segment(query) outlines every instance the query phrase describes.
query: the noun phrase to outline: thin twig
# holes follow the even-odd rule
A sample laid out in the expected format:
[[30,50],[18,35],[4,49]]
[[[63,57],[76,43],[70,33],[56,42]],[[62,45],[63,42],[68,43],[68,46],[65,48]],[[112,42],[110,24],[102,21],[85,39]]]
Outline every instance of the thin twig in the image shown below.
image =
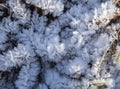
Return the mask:
[[0,6],[4,7],[4,8],[8,9],[8,7],[3,4],[0,4]]
[[[102,57],[100,60],[100,63],[98,65],[98,72],[97,70],[98,77],[100,75],[101,67],[105,57],[107,54],[107,53],[111,48],[115,41],[119,39],[118,38],[116,40],[116,37],[115,37],[111,43],[111,45],[107,48]],[[119,29],[116,35],[117,35],[117,37],[118,37],[120,31],[120,29]]]

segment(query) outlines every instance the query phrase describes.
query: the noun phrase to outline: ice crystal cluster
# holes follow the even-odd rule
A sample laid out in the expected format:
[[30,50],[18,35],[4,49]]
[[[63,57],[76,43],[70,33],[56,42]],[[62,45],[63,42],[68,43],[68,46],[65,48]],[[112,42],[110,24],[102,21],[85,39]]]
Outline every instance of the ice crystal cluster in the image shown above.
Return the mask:
[[120,28],[120,0],[0,0],[0,89],[120,89]]

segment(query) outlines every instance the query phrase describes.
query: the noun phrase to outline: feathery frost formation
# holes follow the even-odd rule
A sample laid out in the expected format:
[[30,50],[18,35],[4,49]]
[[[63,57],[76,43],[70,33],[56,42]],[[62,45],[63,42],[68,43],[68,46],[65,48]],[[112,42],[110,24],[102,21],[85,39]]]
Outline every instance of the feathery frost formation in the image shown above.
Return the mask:
[[120,24],[119,26],[120,9],[119,0],[0,0],[0,9],[1,7],[0,14],[0,89],[120,89],[120,42]]

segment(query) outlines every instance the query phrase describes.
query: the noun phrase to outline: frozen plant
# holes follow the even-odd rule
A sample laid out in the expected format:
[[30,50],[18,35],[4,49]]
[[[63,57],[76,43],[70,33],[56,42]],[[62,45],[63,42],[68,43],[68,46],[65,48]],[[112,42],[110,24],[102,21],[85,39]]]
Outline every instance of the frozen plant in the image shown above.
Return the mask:
[[[120,8],[118,0],[6,0],[2,0],[0,6],[0,67],[0,89],[106,89],[104,88],[111,89],[119,89],[120,80],[119,76],[120,74],[119,69],[120,71],[120,53],[119,42],[120,38],[119,36],[120,20],[119,22],[120,16]],[[5,14],[5,7],[8,11],[5,16],[2,14]]]

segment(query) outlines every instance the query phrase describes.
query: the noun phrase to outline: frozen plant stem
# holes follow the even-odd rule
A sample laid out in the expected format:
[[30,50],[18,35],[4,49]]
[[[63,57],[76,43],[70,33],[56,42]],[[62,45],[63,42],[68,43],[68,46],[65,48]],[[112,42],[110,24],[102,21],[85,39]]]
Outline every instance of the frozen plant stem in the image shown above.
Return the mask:
[[102,64],[105,59],[105,55],[106,56],[108,51],[110,50],[112,46],[115,42],[117,39],[118,41],[118,37],[120,30],[120,28],[117,33],[116,31],[116,35],[118,36],[114,36],[114,39],[112,41],[110,45],[105,51],[101,59],[100,58],[100,63],[98,65],[98,69],[97,73],[98,77],[100,77],[101,69]]

